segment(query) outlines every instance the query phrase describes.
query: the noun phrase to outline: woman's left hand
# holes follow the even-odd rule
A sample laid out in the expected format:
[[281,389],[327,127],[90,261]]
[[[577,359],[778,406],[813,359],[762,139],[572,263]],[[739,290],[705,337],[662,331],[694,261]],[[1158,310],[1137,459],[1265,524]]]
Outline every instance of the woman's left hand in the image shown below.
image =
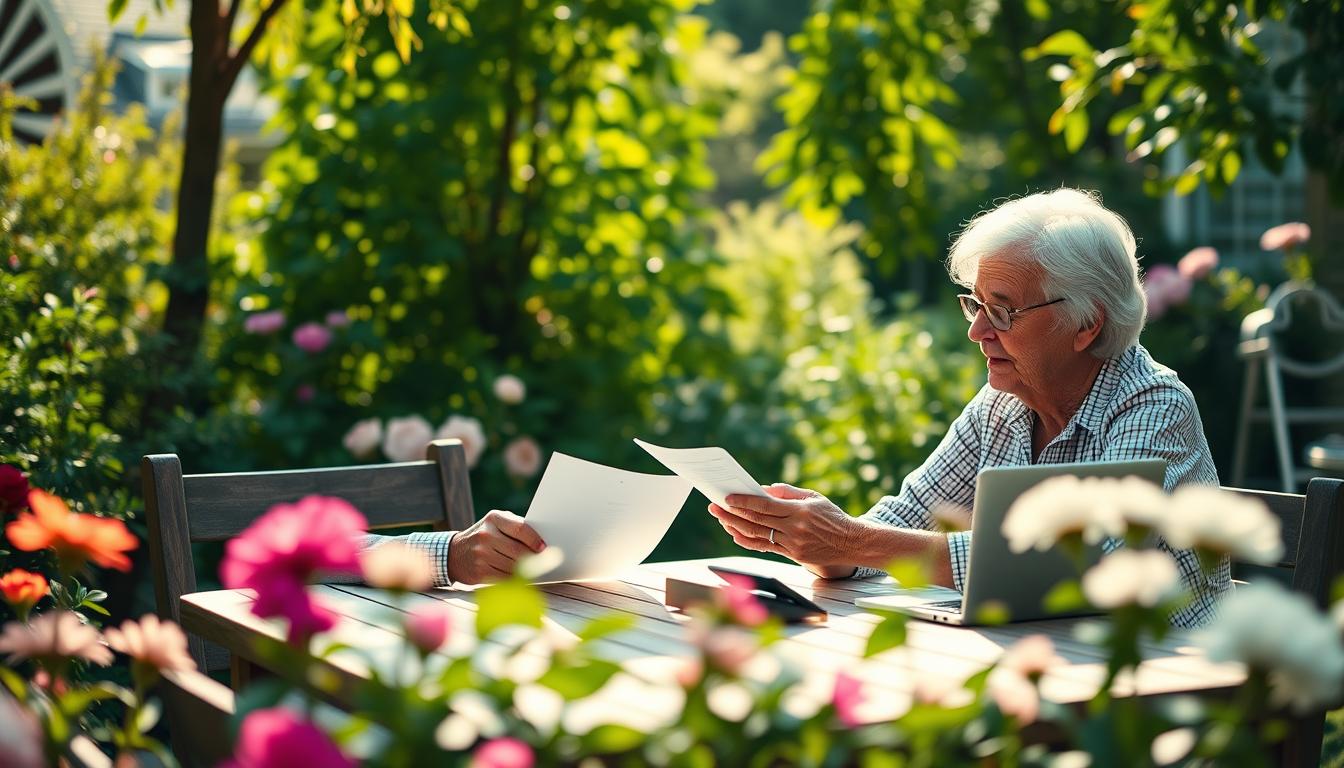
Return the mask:
[[750,550],[782,554],[820,574],[828,575],[838,566],[853,566],[855,554],[853,538],[861,524],[820,493],[780,483],[762,488],[768,497],[736,494],[727,497],[728,509],[711,502],[709,510],[739,545]]

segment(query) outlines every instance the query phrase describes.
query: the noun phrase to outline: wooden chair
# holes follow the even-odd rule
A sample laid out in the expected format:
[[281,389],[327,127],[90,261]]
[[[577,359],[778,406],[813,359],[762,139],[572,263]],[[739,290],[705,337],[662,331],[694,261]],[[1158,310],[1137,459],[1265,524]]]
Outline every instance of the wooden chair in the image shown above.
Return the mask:
[[[1264,502],[1281,522],[1284,554],[1279,564],[1266,568],[1234,563],[1234,577],[1238,579],[1271,577],[1308,596],[1323,610],[1328,606],[1333,583],[1344,571],[1344,479],[1316,478],[1309,481],[1305,495],[1234,488],[1224,489]],[[1326,711],[1322,711],[1294,719],[1280,753],[1280,765],[1316,768],[1320,762]]]
[[[142,460],[142,473],[157,610],[160,616],[180,623],[180,596],[197,591],[192,542],[228,541],[276,503],[291,502],[310,494],[337,496],[351,503],[367,517],[371,529],[429,524],[436,530],[462,530],[474,522],[468,467],[463,447],[459,439],[436,440],[427,447],[427,460],[377,465],[280,471],[184,475],[176,454],[146,455]],[[227,651],[188,634],[189,650],[201,671],[212,671],[229,666]],[[235,665],[235,688],[240,682],[241,667]]]
[[158,689],[164,709],[169,718],[171,745],[175,756],[184,768],[211,768],[230,758],[233,753],[233,717],[236,710],[234,693],[226,686],[199,672],[168,671],[161,674]]

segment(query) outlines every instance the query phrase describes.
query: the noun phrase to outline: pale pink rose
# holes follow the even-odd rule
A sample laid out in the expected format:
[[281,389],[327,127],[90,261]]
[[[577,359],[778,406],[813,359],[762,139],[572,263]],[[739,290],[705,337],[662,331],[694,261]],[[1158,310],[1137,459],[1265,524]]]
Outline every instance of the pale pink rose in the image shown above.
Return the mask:
[[189,653],[186,636],[176,624],[170,621],[161,621],[155,614],[145,614],[139,621],[127,620],[118,628],[108,628],[104,634],[111,648],[159,670],[196,670],[196,665]]
[[1143,282],[1143,287],[1147,298],[1148,308],[1148,316],[1152,319],[1160,318],[1170,307],[1182,304],[1188,299],[1192,283],[1171,265],[1158,264],[1146,272]]
[[226,545],[225,557],[220,568],[221,582],[229,589],[251,588],[257,592],[251,611],[262,618],[283,617],[289,622],[288,640],[300,645],[313,633],[329,629],[335,625],[336,615],[319,604],[308,592],[305,584],[316,572],[360,574],[358,539],[367,529],[367,521],[353,506],[339,498],[311,495],[291,504],[276,504]]
[[44,756],[43,737],[41,727],[35,716],[6,693],[0,693],[0,756],[0,764],[8,768],[41,768],[47,764]]
[[720,576],[728,583],[719,591],[725,606],[735,621],[743,625],[752,627],[762,625],[768,618],[767,610],[752,592],[754,585],[749,578],[737,574],[725,573]]
[[510,737],[503,737],[487,741],[475,750],[470,763],[471,768],[532,768],[536,759],[531,747],[521,740]]
[[69,659],[83,659],[105,667],[113,661],[112,651],[102,642],[102,638],[95,628],[82,622],[78,615],[69,610],[53,610],[38,615],[27,624],[12,622],[5,625],[0,636],[0,653],[6,654],[11,661],[34,659],[46,667],[59,666]]
[[424,552],[395,541],[388,541],[361,552],[360,559],[365,582],[375,587],[408,591],[423,591],[433,586],[434,572],[433,564]]
[[1188,280],[1193,281],[1201,279],[1209,274],[1219,263],[1219,257],[1217,252],[1214,248],[1205,246],[1196,248],[1190,251],[1179,260],[1177,267],[1178,272]]
[[325,324],[330,328],[343,328],[350,325],[351,320],[347,312],[343,310],[336,310],[328,313],[325,317]]
[[246,716],[239,731],[236,750],[232,759],[222,764],[228,768],[291,768],[298,765],[307,768],[355,768],[357,762],[343,754],[338,746],[319,728],[298,713],[285,708],[254,710]]
[[434,435],[434,439],[444,439],[455,438],[461,440],[469,467],[475,467],[480,457],[487,445],[487,440],[481,423],[477,419],[466,416],[452,415],[442,424]]
[[1260,240],[1260,246],[1264,251],[1281,250],[1290,250],[1309,241],[1311,236],[1311,230],[1308,224],[1300,222],[1289,222],[1271,228],[1264,232]]
[[244,320],[244,331],[251,334],[264,335],[272,334],[282,329],[286,321],[285,313],[281,309],[251,314]]
[[699,658],[685,659],[683,663],[676,667],[674,674],[674,678],[681,687],[689,689],[693,687],[702,680],[704,673],[704,665]]
[[292,341],[297,347],[310,354],[315,354],[322,351],[331,343],[332,333],[325,325],[313,322],[307,322],[295,329],[292,335]]
[[493,391],[498,400],[506,404],[515,405],[523,402],[526,396],[526,386],[521,379],[514,375],[506,374],[498,377],[493,383]]
[[1003,714],[1015,718],[1019,724],[1024,725],[1035,721],[1039,713],[1040,699],[1035,685],[1027,678],[1015,670],[999,667],[990,674],[986,684],[990,696]]
[[314,386],[310,384],[303,384],[296,387],[295,395],[298,402],[305,403],[310,402],[316,397],[316,390]]
[[757,653],[758,647],[754,637],[748,632],[736,627],[713,627],[706,631],[692,632],[692,639],[702,650],[705,658],[712,667],[730,675],[738,675],[742,669]]
[[542,458],[541,449],[533,438],[524,436],[512,440],[505,448],[503,454],[505,465],[509,475],[518,478],[529,478],[533,476],[540,470]]
[[1038,634],[1023,638],[1010,647],[999,662],[999,666],[1009,669],[1029,678],[1037,678],[1054,666],[1065,663],[1063,659],[1056,655],[1054,645],[1048,636]]
[[430,653],[439,649],[447,642],[451,635],[452,619],[452,608],[446,604],[436,602],[435,604],[416,610],[410,614],[405,623],[407,637],[415,647],[425,653]]
[[425,459],[427,446],[434,438],[432,425],[420,415],[389,419],[383,440],[383,452],[392,461],[412,461]]
[[376,418],[369,418],[358,422],[351,427],[342,440],[344,447],[354,456],[358,458],[368,458],[377,450],[383,438],[383,431],[381,421]]
[[858,726],[861,722],[857,710],[865,700],[862,684],[859,679],[842,671],[837,673],[832,696],[832,703],[835,709],[837,717],[844,726],[852,728]]

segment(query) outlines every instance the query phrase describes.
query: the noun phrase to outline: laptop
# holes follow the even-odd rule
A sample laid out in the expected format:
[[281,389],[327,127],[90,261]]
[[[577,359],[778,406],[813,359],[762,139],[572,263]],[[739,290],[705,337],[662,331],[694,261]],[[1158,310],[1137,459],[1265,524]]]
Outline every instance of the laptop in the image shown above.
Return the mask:
[[[1136,476],[1162,486],[1167,463],[1161,459],[1144,460],[1016,466],[987,468],[978,473],[972,522],[972,537],[964,593],[945,587],[902,589],[856,598],[857,607],[905,613],[923,619],[957,625],[993,624],[1082,615],[1096,611],[1052,612],[1045,607],[1044,599],[1057,584],[1080,577],[1075,561],[1059,550],[1012,553],[1001,529],[1008,510],[1021,494],[1044,480],[1061,475],[1111,478]],[[1088,560],[1094,563],[1102,554],[1100,543],[1087,551]]]

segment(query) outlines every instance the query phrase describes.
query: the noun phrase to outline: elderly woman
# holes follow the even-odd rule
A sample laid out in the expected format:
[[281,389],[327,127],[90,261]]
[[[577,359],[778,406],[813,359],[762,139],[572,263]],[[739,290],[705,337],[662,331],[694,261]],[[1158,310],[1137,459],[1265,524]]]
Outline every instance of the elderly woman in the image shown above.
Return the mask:
[[[739,545],[749,549],[784,554],[827,579],[874,575],[898,557],[923,557],[933,563],[933,581],[963,590],[971,533],[939,533],[933,510],[948,506],[972,509],[977,471],[990,466],[1160,458],[1166,460],[1165,490],[1187,483],[1219,484],[1193,396],[1172,371],[1156,363],[1138,341],[1147,308],[1138,273],[1135,239],[1124,220],[1101,205],[1096,196],[1066,188],[1010,201],[973,219],[953,244],[948,262],[952,279],[972,292],[958,296],[972,339],[986,358],[988,382],[970,402],[926,462],[907,477],[897,495],[885,497],[862,517],[852,517],[818,493],[781,484],[765,488],[770,497],[730,496],[728,510],[712,504],[710,510]],[[1230,575],[1227,561],[1206,577],[1192,551],[1173,551],[1162,541],[1161,546],[1174,555],[1194,601],[1171,617],[1177,626],[1196,626],[1212,617],[1217,597],[1228,588]]]

